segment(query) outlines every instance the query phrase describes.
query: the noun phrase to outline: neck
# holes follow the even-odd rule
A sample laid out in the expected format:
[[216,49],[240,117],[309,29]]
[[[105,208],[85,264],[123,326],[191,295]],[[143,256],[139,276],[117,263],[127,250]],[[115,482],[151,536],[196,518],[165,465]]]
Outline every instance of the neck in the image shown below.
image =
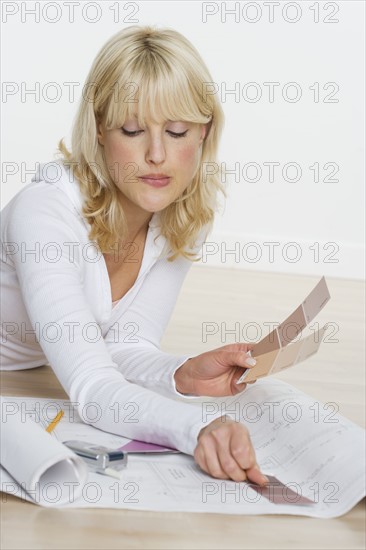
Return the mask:
[[123,196],[119,196],[121,201],[125,215],[127,225],[129,241],[133,241],[141,233],[147,231],[149,223],[153,215],[153,213],[144,210],[130,201],[127,197]]

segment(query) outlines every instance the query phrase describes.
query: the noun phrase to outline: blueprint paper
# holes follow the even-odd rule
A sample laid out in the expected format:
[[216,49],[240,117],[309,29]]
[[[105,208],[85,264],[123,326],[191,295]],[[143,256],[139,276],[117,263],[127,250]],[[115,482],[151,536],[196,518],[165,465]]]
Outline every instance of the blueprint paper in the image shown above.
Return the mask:
[[[338,414],[335,404],[323,404],[283,381],[265,378],[236,396],[228,398],[202,398],[186,405],[198,407],[207,418],[218,411],[228,412],[247,426],[255,449],[257,460],[263,473],[273,476],[287,487],[285,491],[275,487],[266,497],[250,483],[216,479],[202,471],[191,456],[181,454],[129,455],[128,465],[120,480],[90,472],[80,496],[59,507],[78,507],[113,508],[161,511],[179,511],[228,514],[290,514],[330,518],[346,514],[365,494],[365,430]],[[54,403],[56,410],[66,409],[64,417],[52,433],[58,440],[81,439],[112,447],[119,448],[129,440],[96,429],[81,422],[75,410],[67,413],[67,401],[20,397],[8,398],[22,406],[38,408],[41,416],[44,405]],[[14,484],[6,491],[32,502],[26,494],[21,495],[19,485],[2,469],[0,473],[1,488],[5,483],[10,481]],[[305,502],[308,498],[313,504]]]

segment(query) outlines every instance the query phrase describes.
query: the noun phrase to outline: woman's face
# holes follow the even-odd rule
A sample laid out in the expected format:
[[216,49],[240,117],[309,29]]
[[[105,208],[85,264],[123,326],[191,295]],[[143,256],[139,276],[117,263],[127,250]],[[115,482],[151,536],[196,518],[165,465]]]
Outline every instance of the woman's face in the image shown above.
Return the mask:
[[191,182],[199,166],[201,154],[200,147],[205,136],[207,125],[181,121],[146,122],[146,128],[140,129],[136,118],[131,118],[126,120],[122,128],[106,130],[102,124],[99,125],[98,139],[100,144],[104,147],[104,153],[111,176],[123,196],[143,210],[150,213],[161,211],[178,198]]

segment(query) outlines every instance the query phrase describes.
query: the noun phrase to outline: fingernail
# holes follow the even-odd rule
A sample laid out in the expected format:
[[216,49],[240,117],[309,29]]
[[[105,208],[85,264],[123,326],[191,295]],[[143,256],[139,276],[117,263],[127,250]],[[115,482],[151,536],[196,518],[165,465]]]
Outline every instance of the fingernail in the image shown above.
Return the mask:
[[257,470],[261,475],[261,483],[263,484],[268,483],[270,482],[268,477],[263,474],[260,470],[259,466],[256,464],[257,465],[253,466],[253,469]]
[[256,360],[254,358],[250,357],[249,357],[245,360],[245,364],[249,366],[255,366],[256,364]]

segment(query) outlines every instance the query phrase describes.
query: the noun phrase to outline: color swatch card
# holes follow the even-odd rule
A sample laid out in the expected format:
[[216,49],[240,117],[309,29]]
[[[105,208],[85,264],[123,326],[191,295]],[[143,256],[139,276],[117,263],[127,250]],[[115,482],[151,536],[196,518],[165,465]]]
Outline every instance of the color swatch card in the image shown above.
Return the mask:
[[149,443],[137,440],[132,440],[120,447],[119,446],[119,450],[126,452],[130,454],[153,453],[178,453],[181,451],[167,447],[151,443]]
[[298,493],[291,489],[289,485],[283,483],[274,476],[270,475],[267,472],[266,476],[269,480],[269,484],[265,486],[260,486],[250,482],[251,489],[275,504],[287,504],[290,502],[294,505],[305,505],[305,506],[314,504],[314,501],[304,496],[300,493]]
[[326,325],[310,335],[291,344],[297,337],[324,307],[330,298],[329,292],[324,276],[301,304],[288,318],[254,346],[251,352],[252,357],[256,359],[256,363],[255,367],[246,370],[240,378],[238,383],[253,381],[257,379],[283,370],[301,362],[317,352],[323,339],[326,328]]

